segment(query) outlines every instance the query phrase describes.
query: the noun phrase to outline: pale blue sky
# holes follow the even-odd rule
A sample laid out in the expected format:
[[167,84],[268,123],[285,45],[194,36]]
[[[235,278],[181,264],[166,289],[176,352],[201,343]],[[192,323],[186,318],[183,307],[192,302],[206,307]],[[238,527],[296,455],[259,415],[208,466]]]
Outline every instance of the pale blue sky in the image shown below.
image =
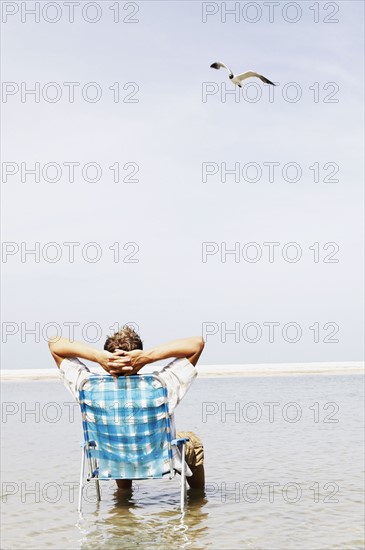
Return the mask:
[[[105,173],[98,183],[87,183],[78,175],[74,183],[68,182],[66,170],[58,183],[36,182],[30,177],[23,184],[17,174],[3,184],[3,241],[21,243],[98,242],[102,250],[102,259],[94,264],[84,261],[78,252],[74,263],[67,262],[65,246],[62,259],[54,264],[29,258],[23,264],[18,253],[3,263],[3,323],[15,322],[20,328],[3,346],[3,368],[46,368],[52,366],[43,337],[38,344],[31,335],[22,344],[20,324],[35,325],[99,322],[105,337],[111,324],[137,322],[147,347],[172,338],[202,333],[203,323],[216,323],[220,331],[208,339],[202,363],[244,363],[361,360],[363,345],[362,291],[363,3],[353,1],[332,3],[339,6],[338,23],[324,24],[323,2],[319,4],[321,21],[314,24],[309,2],[301,2],[302,18],[295,24],[284,21],[280,11],[288,2],[282,2],[274,22],[269,24],[266,11],[258,23],[234,22],[233,16],[222,24],[219,12],[203,24],[201,2],[139,2],[138,24],[112,23],[111,2],[101,2],[103,18],[96,24],[86,23],[76,11],[74,24],[69,24],[61,1],[62,17],[58,24],[22,22],[18,13],[2,25],[2,76],[4,82],[59,83],[75,81],[80,82],[73,105],[64,96],[56,103],[21,101],[18,93],[3,103],[3,162],[28,163],[98,162]],[[228,258],[226,263],[220,262],[218,254],[202,264],[202,242],[258,243],[269,242],[297,242],[303,250],[303,259],[294,264],[278,258],[270,264],[265,256],[255,264]],[[259,84],[263,96],[257,103],[235,102],[231,95],[224,104],[218,93],[202,103],[202,83],[209,82],[232,89],[226,71],[214,71],[208,67],[217,60],[225,61],[237,73],[252,69],[279,83],[273,104],[268,101],[268,86]],[[223,184],[217,175],[202,183],[202,163],[262,163],[267,162],[298,162],[304,174],[298,183],[285,182],[280,176],[271,184],[264,175],[258,183],[236,182],[231,177]],[[254,321],[264,329],[261,340],[254,344],[228,336],[225,344],[221,340],[221,324],[242,326]],[[118,161],[122,165],[131,161],[139,164],[138,183],[113,183],[109,166]],[[123,84],[137,82],[139,103],[114,103],[109,88],[114,82]],[[134,242],[139,245],[138,263],[113,263],[110,246]],[[334,162],[339,166],[338,183],[315,183],[309,166]],[[313,263],[313,242],[339,244],[338,263]],[[322,343],[329,331],[321,331],[321,342],[314,344],[312,326],[317,322],[321,327],[329,321],[339,324],[338,343]],[[78,90],[87,82],[98,82],[104,94],[98,103],[84,102]],[[297,322],[304,332],[299,343],[287,343],[281,336],[281,327],[289,322]],[[283,84],[296,81],[304,94],[296,104],[282,99]],[[325,83],[336,83],[338,103],[323,103]],[[271,344],[263,323],[273,321],[282,324]],[[318,81],[322,100],[315,104],[311,87]],[[74,332],[79,340],[82,336],[80,328]]]

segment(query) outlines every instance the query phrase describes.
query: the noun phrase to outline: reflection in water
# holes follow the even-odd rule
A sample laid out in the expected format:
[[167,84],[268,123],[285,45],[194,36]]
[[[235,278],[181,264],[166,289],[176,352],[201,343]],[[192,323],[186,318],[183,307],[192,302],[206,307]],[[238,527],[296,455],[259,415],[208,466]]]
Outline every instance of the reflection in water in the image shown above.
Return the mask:
[[149,482],[137,485],[130,491],[121,491],[116,488],[107,503],[95,504],[93,510],[86,512],[83,518],[78,522],[78,526],[83,536],[81,543],[82,550],[89,550],[97,548],[107,548],[111,550],[134,548],[137,544],[140,548],[149,548],[153,547],[164,548],[180,547],[205,548],[204,540],[207,529],[208,512],[203,510],[208,502],[205,495],[191,490],[187,491],[187,501],[184,514],[180,513],[179,492],[170,493],[158,491],[156,484]]

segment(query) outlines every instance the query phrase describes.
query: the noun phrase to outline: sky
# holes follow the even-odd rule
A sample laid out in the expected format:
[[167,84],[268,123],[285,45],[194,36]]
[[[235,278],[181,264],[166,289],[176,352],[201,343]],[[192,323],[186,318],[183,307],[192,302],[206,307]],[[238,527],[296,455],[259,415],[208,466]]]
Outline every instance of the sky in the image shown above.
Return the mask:
[[[178,337],[202,335],[207,343],[200,363],[223,364],[357,361],[363,358],[363,37],[363,2],[93,2],[2,2],[2,358],[3,369],[53,367],[46,340],[55,333],[102,348],[106,336],[128,322],[140,331],[146,349]],[[224,69],[217,71],[209,67],[215,61],[224,61],[236,74],[253,69],[278,84],[273,88],[257,79],[246,80],[242,90],[235,89]]]

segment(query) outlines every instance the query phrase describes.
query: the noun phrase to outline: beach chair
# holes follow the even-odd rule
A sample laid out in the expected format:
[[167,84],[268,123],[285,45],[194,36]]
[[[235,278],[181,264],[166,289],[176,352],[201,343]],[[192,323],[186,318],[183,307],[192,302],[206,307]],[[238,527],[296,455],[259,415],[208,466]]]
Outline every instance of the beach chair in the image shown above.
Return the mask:
[[[82,510],[83,490],[88,481],[95,479],[97,500],[101,501],[100,480],[121,479],[143,480],[161,478],[165,475],[174,476],[176,471],[181,470],[180,506],[183,513],[186,494],[186,476],[193,475],[185,462],[185,445],[188,438],[172,439],[171,419],[168,412],[167,389],[163,380],[154,374],[114,377],[107,375],[91,375],[82,382],[79,392],[79,403],[81,408],[84,438],[82,445],[82,454],[78,506],[79,514]],[[89,471],[85,482],[85,465],[87,461]],[[175,448],[181,450],[181,457]]]

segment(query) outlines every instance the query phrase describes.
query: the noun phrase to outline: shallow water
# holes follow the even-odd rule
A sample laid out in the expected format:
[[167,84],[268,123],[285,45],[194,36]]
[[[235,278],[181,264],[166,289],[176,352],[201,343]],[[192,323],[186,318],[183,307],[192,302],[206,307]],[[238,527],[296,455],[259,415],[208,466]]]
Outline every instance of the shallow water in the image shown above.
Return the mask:
[[363,375],[336,376],[315,376],[198,379],[176,412],[177,429],[197,431],[205,443],[206,493],[202,499],[189,495],[184,518],[179,513],[179,478],[137,482],[130,498],[118,496],[113,482],[102,482],[102,503],[96,504],[93,484],[89,485],[84,504],[84,517],[79,521],[76,507],[82,433],[78,411],[61,382],[9,382],[2,385],[3,414],[2,423],[2,549],[97,549],[161,548],[288,549],[318,550],[364,548],[363,511]]

